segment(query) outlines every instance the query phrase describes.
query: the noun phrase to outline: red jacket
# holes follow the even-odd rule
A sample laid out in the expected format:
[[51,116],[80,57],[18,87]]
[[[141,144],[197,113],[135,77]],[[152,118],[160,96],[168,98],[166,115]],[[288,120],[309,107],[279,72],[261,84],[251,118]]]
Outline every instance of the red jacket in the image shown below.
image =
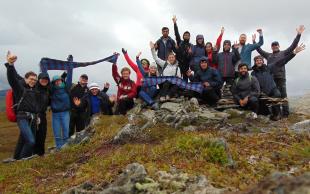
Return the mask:
[[118,72],[118,68],[116,64],[113,64],[112,67],[112,75],[114,79],[117,84],[118,88],[117,97],[118,101],[122,95],[127,95],[127,97],[132,99],[136,97],[137,91],[137,87],[133,80],[125,80],[120,76]]
[[[207,55],[209,61],[209,65],[214,68],[217,69],[218,69],[218,65],[215,61],[215,57],[213,53],[214,51],[210,51],[212,52],[208,52]],[[216,44],[217,50],[214,52],[218,53],[217,52],[220,50],[223,33],[222,35],[221,33],[217,39]]]
[[132,61],[128,55],[128,53],[124,54],[126,60],[129,65],[136,73],[137,80],[136,78],[136,84],[137,86],[141,86],[142,84],[142,79],[143,77],[137,65],[138,64],[136,64]]

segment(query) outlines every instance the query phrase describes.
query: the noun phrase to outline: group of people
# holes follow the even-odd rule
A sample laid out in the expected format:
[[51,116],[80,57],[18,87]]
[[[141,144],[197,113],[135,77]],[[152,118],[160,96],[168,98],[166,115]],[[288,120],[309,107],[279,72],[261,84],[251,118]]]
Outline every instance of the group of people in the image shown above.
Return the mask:
[[[23,78],[17,73],[14,64],[18,57],[8,52],[6,64],[8,81],[13,91],[15,104],[14,108],[20,133],[14,156],[16,160],[29,157],[35,154],[44,156],[47,125],[46,116],[47,108],[50,107],[52,112],[52,125],[56,146],[59,150],[68,141],[69,137],[82,130],[88,125],[92,116],[96,114],[104,114],[108,115],[117,114],[124,115],[135,106],[134,99],[139,98],[150,108],[157,110],[160,103],[172,100],[183,96],[188,98],[197,97],[200,103],[215,106],[222,96],[222,90],[224,86],[230,88],[236,104],[242,108],[251,110],[255,115],[261,113],[259,98],[262,94],[274,98],[287,98],[285,66],[296,54],[305,49],[305,45],[298,46],[301,35],[306,28],[302,25],[297,28],[297,34],[291,46],[285,50],[280,51],[279,43],[275,41],[271,44],[272,53],[260,49],[264,42],[262,29],[257,29],[260,41],[256,42],[256,34],[252,36],[252,43],[248,43],[246,34],[241,34],[238,42],[232,44],[230,40],[224,40],[222,46],[222,41],[224,34],[224,28],[222,28],[214,46],[211,42],[206,42],[203,35],[197,35],[195,44],[190,43],[191,34],[186,30],[181,38],[177,24],[177,19],[174,15],[173,20],[176,41],[171,38],[167,27],[162,27],[162,36],[154,43],[150,41],[150,49],[155,62],[151,63],[148,59],[140,59],[141,51],[136,57],[136,62],[132,61],[126,50],[122,49],[123,54],[130,67],[123,67],[119,73],[117,62],[119,54],[115,53],[112,68],[112,75],[118,88],[117,95],[107,95],[110,84],[106,83],[102,89],[97,83],[88,83],[88,76],[84,74],[80,76],[78,84],[73,84],[68,81],[66,71],[61,75],[56,75],[50,80],[48,73],[44,72],[38,75],[32,71],[27,72]],[[279,114],[272,119],[276,120],[289,115],[288,104],[282,107],[275,107]],[[253,67],[251,61],[251,54],[255,49],[261,54],[255,57]],[[135,82],[130,77],[132,69],[136,74]],[[264,107],[265,114],[273,114],[272,110],[268,112],[268,107]],[[267,65],[263,60],[267,60]]]

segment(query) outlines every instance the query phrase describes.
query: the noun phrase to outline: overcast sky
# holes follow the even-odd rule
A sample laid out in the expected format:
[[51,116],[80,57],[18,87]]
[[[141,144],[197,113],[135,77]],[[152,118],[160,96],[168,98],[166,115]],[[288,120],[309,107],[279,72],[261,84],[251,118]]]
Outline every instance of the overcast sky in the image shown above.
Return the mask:
[[[261,0],[257,1],[239,0],[230,1],[226,0],[209,1],[195,0],[188,1],[172,0],[132,0],[128,1],[112,0],[29,0],[25,1],[11,0],[0,0],[0,60],[4,63],[7,50],[10,50],[18,56],[16,67],[19,73],[24,74],[27,70],[39,71],[38,64],[42,57],[47,57],[65,60],[68,54],[72,54],[75,61],[91,61],[111,55],[114,51],[121,52],[122,47],[126,48],[133,59],[138,52],[142,50],[142,56],[151,59],[151,55],[148,44],[150,40],[156,41],[161,35],[161,27],[168,26],[171,30],[170,36],[174,38],[172,16],[177,14],[179,29],[182,35],[185,30],[191,31],[193,43],[197,34],[203,34],[206,40],[214,43],[223,25],[226,29],[223,39],[237,40],[241,33],[246,33],[249,37],[259,28],[263,29],[265,39],[264,50],[269,51],[271,42],[275,40],[279,41],[282,50],[290,45],[296,35],[296,27],[301,24],[306,25],[306,30],[302,36],[301,41],[309,47],[310,33],[310,15],[309,10],[310,2],[306,0],[283,0],[279,1]],[[310,91],[310,62],[310,47],[287,64],[287,82],[289,95],[297,95]],[[81,73],[87,73],[90,78],[89,82],[97,82],[102,85],[106,81],[110,82],[115,90],[115,86],[111,74],[111,63],[103,63],[93,66],[74,70],[74,81],[76,81]],[[5,69],[2,65],[0,69],[0,89],[8,88]],[[124,59],[120,57],[119,66],[127,65]],[[252,58],[257,54],[253,51]],[[60,72],[51,72],[55,74]]]

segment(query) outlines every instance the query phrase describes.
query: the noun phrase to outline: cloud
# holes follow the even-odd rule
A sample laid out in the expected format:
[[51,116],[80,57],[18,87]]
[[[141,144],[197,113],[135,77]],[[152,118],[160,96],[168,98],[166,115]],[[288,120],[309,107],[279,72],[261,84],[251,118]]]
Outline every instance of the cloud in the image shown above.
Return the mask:
[[[153,0],[149,1],[137,0],[128,1],[112,0],[101,1],[97,0],[90,1],[74,0],[31,0],[25,1],[12,0],[8,1],[1,1],[0,26],[0,60],[5,61],[5,53],[9,49],[18,55],[17,71],[22,74],[29,70],[38,71],[38,63],[41,57],[48,57],[60,59],[64,59],[71,53],[76,61],[91,61],[110,55],[115,51],[120,52],[122,47],[126,48],[133,59],[138,51],[142,51],[144,57],[151,59],[151,54],[148,47],[149,40],[157,40],[160,36],[162,26],[168,26],[171,30],[171,35],[174,39],[172,20],[172,15],[176,14],[181,33],[188,29],[193,37],[200,33],[204,34],[208,41],[215,42],[221,27],[225,25],[226,31],[223,39],[237,40],[240,33],[253,34],[258,26],[264,29],[265,42],[263,49],[270,50],[270,43],[274,40],[278,40],[283,49],[289,45],[296,34],[295,29],[300,23],[309,26],[310,16],[307,9],[310,5],[307,0],[298,0],[294,1],[284,0],[280,2],[275,1],[271,2],[266,0],[256,1],[237,0],[233,1],[205,1],[195,0],[191,1],[163,0]],[[310,56],[309,51],[304,51],[292,60],[287,66],[288,90],[290,94],[301,92],[309,88],[310,78],[307,74],[307,60]],[[106,63],[74,70],[74,80],[76,81],[81,73],[89,74],[90,80],[102,84],[107,81],[113,83],[111,72],[111,64]],[[5,69],[0,67],[0,88],[7,84]],[[309,40],[308,30],[302,38],[302,42],[307,44]],[[127,65],[123,58],[119,60],[119,67]],[[60,72],[51,72],[52,75]]]

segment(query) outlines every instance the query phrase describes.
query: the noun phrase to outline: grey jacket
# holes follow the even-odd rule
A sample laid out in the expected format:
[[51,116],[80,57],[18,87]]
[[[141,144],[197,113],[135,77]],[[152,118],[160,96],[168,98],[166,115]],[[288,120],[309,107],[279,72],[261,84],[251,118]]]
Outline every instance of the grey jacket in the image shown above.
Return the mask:
[[260,93],[260,86],[258,81],[257,78],[248,74],[245,76],[239,76],[235,81],[232,87],[232,91],[234,99],[237,101],[238,101],[241,99],[243,99],[248,96],[251,97],[251,96],[258,97]]

